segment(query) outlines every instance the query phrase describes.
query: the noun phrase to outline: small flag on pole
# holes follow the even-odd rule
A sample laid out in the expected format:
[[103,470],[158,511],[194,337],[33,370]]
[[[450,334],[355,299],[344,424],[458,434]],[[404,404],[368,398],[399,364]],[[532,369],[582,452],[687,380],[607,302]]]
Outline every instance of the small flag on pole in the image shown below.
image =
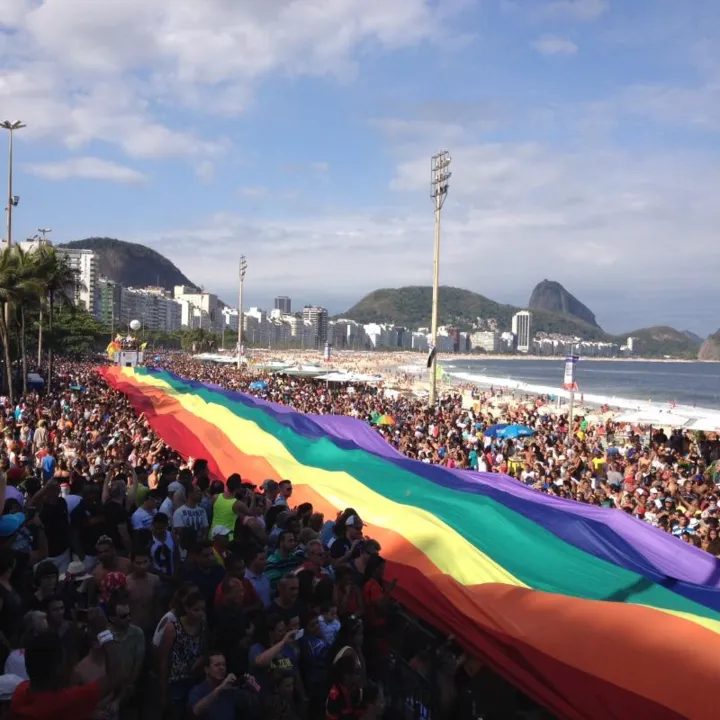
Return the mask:
[[434,357],[435,357],[436,353],[436,349],[435,345],[431,344],[430,345],[429,350],[427,358],[427,368],[430,369],[432,365]]

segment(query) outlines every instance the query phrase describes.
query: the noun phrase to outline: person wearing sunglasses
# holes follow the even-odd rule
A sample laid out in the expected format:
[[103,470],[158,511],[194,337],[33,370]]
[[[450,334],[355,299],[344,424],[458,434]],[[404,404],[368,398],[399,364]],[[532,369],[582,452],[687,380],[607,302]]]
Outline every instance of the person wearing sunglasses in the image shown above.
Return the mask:
[[129,711],[138,705],[138,683],[144,663],[145,655],[145,637],[142,629],[131,623],[130,599],[124,589],[112,594],[107,604],[107,612],[109,627],[115,641],[118,645],[127,680],[119,697],[121,714],[125,710]]

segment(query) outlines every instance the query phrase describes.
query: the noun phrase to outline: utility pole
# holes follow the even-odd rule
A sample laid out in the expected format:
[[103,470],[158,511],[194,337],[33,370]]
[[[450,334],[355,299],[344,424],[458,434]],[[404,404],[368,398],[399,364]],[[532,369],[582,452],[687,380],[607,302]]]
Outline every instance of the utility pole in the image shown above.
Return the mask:
[[[8,249],[12,244],[12,216],[13,208],[16,207],[19,201],[19,197],[13,195],[13,137],[15,131],[27,126],[20,121],[1,121],[0,128],[8,130],[9,135],[8,176],[7,219],[6,236]],[[10,304],[6,301],[4,309],[4,313],[5,325],[9,333],[10,315]],[[12,388],[7,388],[12,399],[13,395]],[[48,378],[47,387],[50,387],[50,378]]]
[[247,269],[247,262],[245,256],[241,255],[239,263],[239,291],[238,314],[238,331],[237,354],[237,369],[241,370],[243,350],[244,349],[242,336],[243,332],[243,297],[244,281]]
[[0,128],[8,130],[9,134],[8,174],[7,217],[7,243],[9,248],[12,244],[12,216],[13,208],[17,206],[20,198],[13,195],[13,137],[15,131],[26,127],[26,125],[20,121],[1,121]]
[[441,211],[448,193],[449,181],[451,174],[448,169],[451,163],[451,158],[448,151],[443,151],[431,157],[431,197],[434,202],[434,254],[433,277],[432,322],[431,332],[433,351],[430,370],[431,374],[431,380],[429,398],[429,403],[431,407],[435,406],[437,399],[437,343],[438,323],[439,273],[441,224]]

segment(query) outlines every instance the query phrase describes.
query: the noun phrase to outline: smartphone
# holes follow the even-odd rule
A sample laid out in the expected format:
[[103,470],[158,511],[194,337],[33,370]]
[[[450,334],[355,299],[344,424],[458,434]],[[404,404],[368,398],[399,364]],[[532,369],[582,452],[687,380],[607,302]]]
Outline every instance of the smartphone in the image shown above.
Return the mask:
[[304,631],[305,630],[301,629],[295,632],[294,639],[296,640],[300,640],[304,635]]
[[244,675],[245,682],[245,686],[256,692],[260,692],[260,687],[255,679],[252,675]]

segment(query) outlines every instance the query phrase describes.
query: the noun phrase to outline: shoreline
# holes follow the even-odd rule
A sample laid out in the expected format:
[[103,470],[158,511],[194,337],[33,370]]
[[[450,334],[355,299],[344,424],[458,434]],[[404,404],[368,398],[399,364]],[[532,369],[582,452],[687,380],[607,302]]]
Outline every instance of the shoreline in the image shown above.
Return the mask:
[[[425,354],[411,351],[390,352],[345,350],[334,353],[328,361],[324,361],[322,350],[269,350],[265,348],[248,355],[259,361],[280,360],[290,363],[322,366],[322,372],[342,371],[364,375],[381,376],[381,381],[386,388],[425,396],[430,388]],[[561,388],[560,380],[557,386],[535,384],[500,376],[493,376],[493,368],[455,367],[471,360],[480,362],[495,360],[544,360],[557,362],[559,369],[564,363],[564,356],[506,356],[502,355],[484,356],[458,354],[440,356],[438,365],[443,371],[443,377],[438,378],[438,389],[441,393],[476,387],[483,390],[492,386],[509,394],[525,394],[529,396],[549,395],[567,402],[569,393]],[[627,397],[608,394],[597,394],[585,391],[576,393],[576,403],[591,407],[607,405],[618,410],[657,414],[662,414],[667,421],[675,418],[711,420],[711,424],[720,428],[720,408],[679,405],[646,397]],[[599,362],[617,362],[625,359],[603,358],[587,358]],[[649,362],[658,363],[681,362],[687,364],[695,361],[674,361],[657,359]],[[631,362],[648,362],[638,359],[627,359]]]
[[[481,362],[487,360],[499,360],[518,361],[523,360],[564,362],[566,355],[546,356],[522,355],[510,355],[494,354],[490,355],[466,354],[455,354],[447,357],[465,360],[471,360]],[[701,360],[654,358],[631,357],[621,358],[587,357],[580,355],[579,357],[582,362],[633,362],[656,363],[711,364],[716,364],[720,361],[710,360]],[[439,361],[444,362],[446,355],[438,355]]]

